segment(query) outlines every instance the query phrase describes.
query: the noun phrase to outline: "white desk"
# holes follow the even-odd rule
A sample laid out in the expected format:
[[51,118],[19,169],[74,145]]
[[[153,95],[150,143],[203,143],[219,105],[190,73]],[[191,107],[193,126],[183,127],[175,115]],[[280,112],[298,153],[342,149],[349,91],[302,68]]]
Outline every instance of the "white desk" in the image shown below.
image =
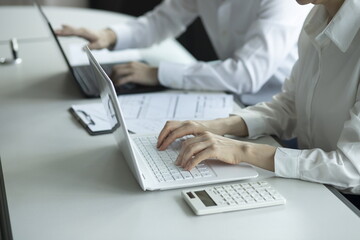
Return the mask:
[[6,41],[14,37],[29,40],[29,41],[44,38],[48,36],[46,29],[46,25],[42,24],[43,21],[36,8],[31,9],[18,7],[19,8],[0,6],[1,11],[0,20],[0,42]]
[[[67,111],[70,105],[88,102],[93,100],[84,99],[70,75],[54,41],[50,37],[37,41],[19,41],[22,64],[14,66],[0,66],[0,153],[2,158],[14,238],[18,240],[67,239],[84,239],[88,240],[111,239],[248,239],[360,239],[360,219],[340,201],[323,185],[294,180],[275,178],[267,180],[287,198],[287,204],[283,206],[198,217],[194,215],[185,202],[181,199],[179,190],[151,192],[143,192],[131,174],[126,164],[119,156],[116,144],[111,135],[106,135],[93,137],[89,136]],[[67,9],[69,8],[47,8],[46,12],[55,24],[75,19],[78,25],[101,27],[112,21],[122,20],[124,16],[100,11]],[[175,41],[170,41],[154,50],[148,50],[153,59],[170,59],[172,55],[162,53],[179,51],[176,60],[191,61],[188,55]],[[8,13],[9,8],[0,8],[0,17]],[[260,171],[261,178],[272,176],[269,172]],[[8,45],[1,44],[0,53],[7,51]]]

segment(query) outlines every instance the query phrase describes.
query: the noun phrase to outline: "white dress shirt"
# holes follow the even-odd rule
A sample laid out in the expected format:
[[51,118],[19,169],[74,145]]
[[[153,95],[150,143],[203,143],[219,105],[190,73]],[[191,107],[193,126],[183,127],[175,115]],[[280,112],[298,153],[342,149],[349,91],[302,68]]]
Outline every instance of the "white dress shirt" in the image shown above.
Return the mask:
[[291,77],[284,82],[283,92],[275,96],[271,102],[261,104],[242,110],[240,114],[244,119],[248,127],[250,137],[273,134],[283,138],[297,137],[300,151],[284,148],[277,148],[275,156],[275,174],[282,177],[295,178],[332,185],[345,192],[360,194],[360,46],[360,0],[346,0],[330,23],[328,13],[322,5],[313,8],[305,22],[299,41],[299,59],[292,71]]
[[226,90],[237,93],[257,92],[274,74],[281,84],[290,73],[292,67],[297,58],[297,40],[303,23],[310,8],[300,6],[293,0],[166,0],[151,12],[141,17],[123,24],[110,26],[117,36],[116,49],[148,47],[169,37],[175,37],[181,34],[196,17],[200,17],[217,54],[221,61],[213,62],[199,62],[187,65],[165,62],[160,63],[158,77],[162,85],[173,88],[186,89],[213,90]]

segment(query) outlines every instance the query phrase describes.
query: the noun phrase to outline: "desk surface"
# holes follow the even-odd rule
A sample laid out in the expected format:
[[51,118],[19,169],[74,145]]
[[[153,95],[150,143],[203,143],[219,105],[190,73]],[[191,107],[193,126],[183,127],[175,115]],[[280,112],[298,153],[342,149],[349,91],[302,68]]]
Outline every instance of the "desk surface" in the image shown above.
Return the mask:
[[[93,137],[89,136],[67,111],[71,104],[90,102],[95,100],[84,99],[68,71],[59,51],[50,36],[45,33],[48,37],[38,41],[19,41],[22,64],[14,66],[0,66],[0,150],[4,171],[14,239],[87,239],[226,239],[360,239],[359,229],[360,219],[340,201],[323,185],[300,181],[272,177],[271,173],[259,169],[260,178],[266,178],[287,200],[286,205],[268,208],[197,217],[181,198],[179,190],[143,192],[131,174],[125,162],[121,159],[115,142],[111,135],[106,135]],[[79,25],[102,27],[112,21],[122,21],[124,16],[107,12],[90,10],[76,10],[68,8],[46,8],[46,12],[56,24],[76,18]],[[177,61],[192,61],[190,55],[174,41],[169,42],[147,52],[155,60],[172,58],[167,53],[170,48],[172,53],[178,51]],[[9,47],[3,43],[0,47],[1,54]],[[7,10],[0,7],[0,16],[7,15]]]

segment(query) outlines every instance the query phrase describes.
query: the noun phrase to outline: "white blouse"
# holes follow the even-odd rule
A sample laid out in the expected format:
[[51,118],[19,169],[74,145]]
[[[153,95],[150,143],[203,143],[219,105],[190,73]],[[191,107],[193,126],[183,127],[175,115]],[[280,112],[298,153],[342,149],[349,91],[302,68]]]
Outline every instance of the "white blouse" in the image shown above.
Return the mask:
[[332,185],[345,192],[360,194],[360,64],[360,0],[346,0],[329,24],[329,17],[324,7],[319,5],[313,8],[305,22],[304,27],[299,39],[299,59],[292,71],[291,77],[284,82],[283,92],[275,96],[271,102],[260,104],[243,110],[240,114],[244,119],[249,129],[250,137],[272,134],[284,138],[297,137],[300,150],[278,148],[275,155],[275,174],[282,177],[295,178]]
[[221,61],[213,62],[199,62],[187,65],[165,62],[160,63],[158,76],[161,84],[172,88],[210,90],[226,90],[237,93],[257,92],[273,75],[280,80],[281,85],[290,72],[293,65],[297,58],[297,40],[303,23],[310,8],[300,6],[293,0],[166,0],[147,14],[125,24],[110,26],[117,36],[116,49],[148,47],[169,37],[176,37],[186,30],[186,28],[196,17],[200,17],[217,54]]

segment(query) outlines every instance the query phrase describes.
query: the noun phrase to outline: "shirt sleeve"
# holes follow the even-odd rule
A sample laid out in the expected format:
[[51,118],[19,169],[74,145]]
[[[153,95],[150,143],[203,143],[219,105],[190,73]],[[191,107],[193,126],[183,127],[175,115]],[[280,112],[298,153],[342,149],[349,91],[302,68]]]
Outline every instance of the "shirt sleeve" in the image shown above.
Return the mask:
[[186,28],[197,16],[197,12],[196,1],[188,0],[166,0],[158,5],[155,9],[140,17],[121,24],[115,25],[108,27],[114,31],[117,37],[117,41],[114,47],[114,50],[119,50],[129,48],[141,48],[148,47],[165,39],[171,37],[175,37],[182,33]]
[[293,76],[295,76],[299,70],[297,61],[294,66],[291,77],[285,81],[283,87],[282,92],[273,97],[272,101],[260,103],[256,105],[247,107],[235,113],[243,118],[248,128],[249,138],[256,138],[265,135],[275,135],[282,139],[289,139],[293,137],[293,133],[296,126],[296,118],[295,99],[296,83]]
[[[183,89],[208,90],[217,90],[230,91],[238,94],[245,93],[255,93],[265,84],[286,61],[286,59],[292,51],[296,51],[297,40],[302,26],[302,23],[308,13],[308,9],[303,9],[292,3],[273,1],[263,1],[257,19],[251,22],[249,29],[244,36],[244,44],[240,48],[235,50],[232,57],[222,61],[212,62],[197,62],[185,67],[177,64],[169,63],[161,63],[159,67],[159,79],[162,84],[169,87],[176,85]],[[182,69],[182,74],[174,75],[178,68]],[[295,62],[294,58],[291,63]],[[175,81],[179,83],[174,84]]]
[[297,150],[282,148],[278,148],[275,155],[275,174],[278,176],[292,178],[297,178],[309,181],[318,182],[331,185],[345,192],[357,194],[360,194],[360,107],[360,102],[358,101],[350,111],[350,119],[344,123],[344,126],[335,150],[327,152],[321,149],[315,149]]
[[[345,123],[335,149],[331,151],[325,151],[319,148],[298,150],[299,149],[277,148],[275,155],[275,174],[281,177],[294,178],[331,185],[342,191],[351,193],[360,194],[360,99],[360,89],[358,94],[358,99],[354,106],[350,109],[349,118]],[[295,100],[296,83],[293,76],[298,75],[300,70],[297,62],[293,69],[291,77],[285,81],[283,88],[283,92],[275,96],[271,102],[263,103],[243,109],[236,113],[243,118],[248,128],[250,138],[255,138],[262,135],[275,135],[281,138],[291,138],[296,126],[296,113]]]

